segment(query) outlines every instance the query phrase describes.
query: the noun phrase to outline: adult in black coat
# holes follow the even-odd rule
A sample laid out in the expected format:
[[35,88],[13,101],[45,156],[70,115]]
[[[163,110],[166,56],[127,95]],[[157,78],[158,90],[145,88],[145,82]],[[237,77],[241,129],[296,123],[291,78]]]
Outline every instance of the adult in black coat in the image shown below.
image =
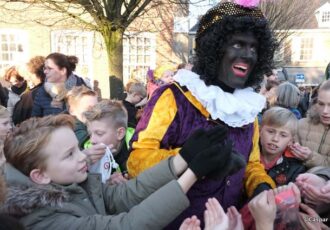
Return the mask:
[[13,122],[15,125],[19,124],[25,120],[29,119],[31,116],[34,99],[36,95],[37,90],[41,87],[42,87],[44,80],[45,82],[45,78],[44,69],[43,71],[45,61],[45,57],[41,56],[36,56],[32,58],[31,58],[27,64],[27,68],[30,74],[29,73],[28,79],[30,87],[30,91],[27,92],[23,94],[19,102],[17,102],[14,108],[12,118]]

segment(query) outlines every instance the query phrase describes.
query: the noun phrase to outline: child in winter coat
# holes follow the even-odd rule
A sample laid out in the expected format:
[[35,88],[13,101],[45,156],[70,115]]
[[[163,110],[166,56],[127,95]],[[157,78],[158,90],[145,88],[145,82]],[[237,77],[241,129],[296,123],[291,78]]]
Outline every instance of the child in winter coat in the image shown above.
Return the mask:
[[189,200],[185,194],[198,179],[211,176],[225,176],[229,173],[234,173],[244,166],[244,160],[232,152],[232,143],[218,144],[218,139],[227,133],[223,125],[207,131],[200,129],[187,140],[180,152],[174,157],[167,158],[154,167],[147,170],[134,179],[118,185],[110,186],[101,183],[99,174],[87,174],[87,167],[86,156],[80,150],[73,129],[74,119],[68,115],[60,115],[41,118],[32,118],[22,123],[6,141],[4,149],[7,162],[5,169],[5,174],[8,190],[5,204],[1,212],[16,216],[27,229],[123,229],[162,229],[167,225],[178,215],[189,206]]

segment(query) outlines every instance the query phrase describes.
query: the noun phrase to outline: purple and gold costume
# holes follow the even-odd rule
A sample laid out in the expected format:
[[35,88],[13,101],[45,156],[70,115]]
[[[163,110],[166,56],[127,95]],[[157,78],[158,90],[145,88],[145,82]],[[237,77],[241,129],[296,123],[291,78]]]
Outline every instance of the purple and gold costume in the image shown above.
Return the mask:
[[[180,149],[187,139],[196,129],[201,128],[208,129],[217,125],[221,122],[210,119],[210,115],[196,98],[185,87],[181,87],[176,83],[168,85],[164,86],[155,91],[153,96],[148,103],[145,109],[132,140],[132,151],[127,163],[129,174],[134,177],[146,169],[156,164],[169,156],[177,154]],[[189,191],[188,195],[190,202],[190,207],[181,214],[171,225],[171,229],[177,229],[185,218],[195,215],[202,221],[205,208],[205,203],[207,199],[213,197],[217,198],[225,211],[231,205],[238,206],[243,194],[243,184],[249,197],[252,195],[255,188],[261,183],[267,183],[275,188],[274,181],[268,176],[260,162],[258,140],[259,142],[259,133],[257,119],[255,122],[239,128],[229,127],[229,138],[234,142],[234,147],[239,153],[243,155],[247,163],[247,167],[232,175],[227,177],[222,180],[216,181],[207,179],[198,181]]]

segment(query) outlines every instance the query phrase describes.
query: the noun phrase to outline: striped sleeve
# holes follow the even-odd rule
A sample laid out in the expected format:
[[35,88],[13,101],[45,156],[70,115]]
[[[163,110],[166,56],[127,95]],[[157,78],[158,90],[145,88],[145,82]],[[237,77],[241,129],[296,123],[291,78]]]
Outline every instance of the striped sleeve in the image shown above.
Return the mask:
[[249,160],[246,168],[245,175],[245,187],[249,198],[250,197],[251,197],[254,191],[260,183],[266,183],[268,184],[273,188],[277,187],[271,177],[267,174],[263,166],[260,162],[259,136],[259,131],[258,120],[256,119],[254,123],[254,124],[253,147],[249,157]]
[[149,119],[146,123],[145,128],[140,130],[137,135],[137,140],[132,142],[132,150],[128,159],[127,164],[128,172],[131,177],[135,177],[143,171],[153,166],[158,163],[162,160],[170,156],[177,154],[180,148],[172,149],[160,149],[161,142],[174,119],[177,113],[177,107],[176,103],[175,98],[171,89],[166,89],[160,96],[156,102],[151,110],[151,114]]

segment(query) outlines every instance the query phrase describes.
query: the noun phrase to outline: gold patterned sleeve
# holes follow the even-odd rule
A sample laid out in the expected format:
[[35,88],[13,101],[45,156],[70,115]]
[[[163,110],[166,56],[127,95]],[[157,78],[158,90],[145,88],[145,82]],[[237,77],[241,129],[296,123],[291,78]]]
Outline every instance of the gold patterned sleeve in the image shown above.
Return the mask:
[[260,159],[259,138],[259,131],[258,120],[256,119],[254,123],[253,147],[250,155],[249,160],[246,168],[244,181],[246,192],[247,190],[248,198],[252,196],[254,191],[260,183],[265,183],[269,184],[272,188],[276,187],[275,183],[272,179],[266,172],[263,165],[261,164]]

